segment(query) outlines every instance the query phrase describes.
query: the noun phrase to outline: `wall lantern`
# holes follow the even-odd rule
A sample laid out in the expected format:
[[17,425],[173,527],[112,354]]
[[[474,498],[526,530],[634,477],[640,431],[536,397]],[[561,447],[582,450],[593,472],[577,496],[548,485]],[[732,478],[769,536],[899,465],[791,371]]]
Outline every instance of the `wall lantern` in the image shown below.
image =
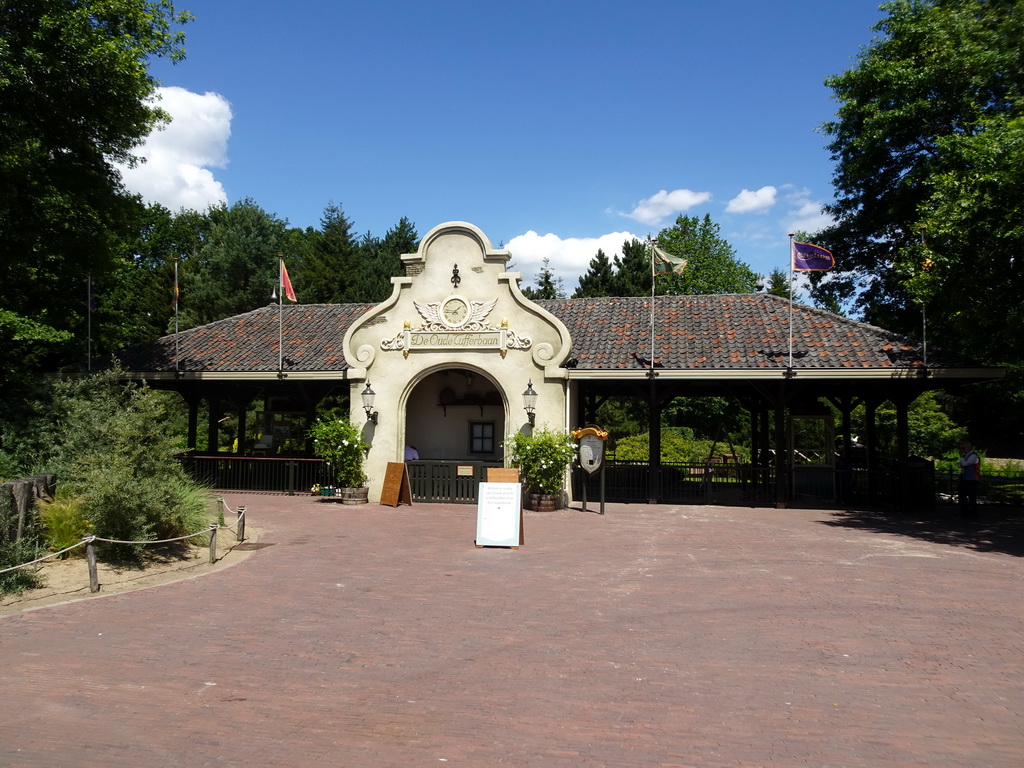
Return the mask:
[[527,389],[522,393],[524,408],[527,413],[529,424],[535,426],[535,409],[538,398],[538,393],[532,388],[532,378],[528,383]]
[[373,410],[373,406],[376,394],[371,388],[369,380],[367,380],[366,388],[362,391],[361,396],[363,406],[366,413],[367,419],[376,425],[378,422],[378,412]]

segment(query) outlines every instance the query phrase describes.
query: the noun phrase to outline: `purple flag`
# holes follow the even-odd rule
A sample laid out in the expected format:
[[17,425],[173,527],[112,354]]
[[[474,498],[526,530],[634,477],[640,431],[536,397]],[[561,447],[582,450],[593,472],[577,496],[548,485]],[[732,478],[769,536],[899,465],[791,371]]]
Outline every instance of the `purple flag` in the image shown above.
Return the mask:
[[792,267],[794,271],[827,271],[836,265],[831,252],[822,247],[807,243],[792,241]]

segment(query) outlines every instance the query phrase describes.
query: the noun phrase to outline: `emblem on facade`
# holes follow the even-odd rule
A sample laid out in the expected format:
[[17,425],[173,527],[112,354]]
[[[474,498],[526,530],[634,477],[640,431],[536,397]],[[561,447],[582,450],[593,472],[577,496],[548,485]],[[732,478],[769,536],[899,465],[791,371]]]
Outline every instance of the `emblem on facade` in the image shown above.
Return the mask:
[[497,349],[503,358],[510,349],[527,350],[533,345],[530,337],[519,336],[507,327],[507,322],[503,321],[499,328],[486,321],[497,303],[497,299],[486,301],[471,301],[459,296],[452,296],[437,302],[412,302],[424,321],[414,329],[409,322],[396,337],[381,340],[381,349],[387,351],[402,351],[406,357],[412,349]]

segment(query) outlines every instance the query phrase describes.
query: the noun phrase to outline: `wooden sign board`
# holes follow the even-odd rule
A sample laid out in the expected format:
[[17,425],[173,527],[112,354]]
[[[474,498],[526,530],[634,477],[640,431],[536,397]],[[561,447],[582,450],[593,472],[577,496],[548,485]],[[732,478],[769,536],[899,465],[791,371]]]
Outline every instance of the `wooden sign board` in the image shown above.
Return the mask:
[[522,492],[520,483],[480,483],[478,487],[478,512],[476,542],[477,548],[489,546],[518,548],[521,542],[521,527],[522,517],[521,496]]
[[381,493],[381,504],[396,507],[403,503],[412,505],[411,485],[407,467],[405,463],[389,462],[387,466],[385,477]]
[[520,483],[519,470],[516,468],[492,467],[487,467],[486,481],[489,483]]

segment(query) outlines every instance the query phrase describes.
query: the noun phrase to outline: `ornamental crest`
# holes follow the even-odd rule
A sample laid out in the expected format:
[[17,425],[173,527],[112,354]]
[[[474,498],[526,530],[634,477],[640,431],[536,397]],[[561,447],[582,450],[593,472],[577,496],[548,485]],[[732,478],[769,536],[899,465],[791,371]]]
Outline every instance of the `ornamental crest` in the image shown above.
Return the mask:
[[381,349],[387,351],[402,351],[406,357],[412,349],[498,349],[502,357],[511,349],[527,350],[532,344],[530,337],[518,335],[507,327],[507,320],[497,327],[488,322],[487,318],[497,303],[497,299],[486,301],[474,301],[465,299],[460,296],[451,296],[442,301],[422,303],[417,301],[412,302],[423,321],[415,328],[407,321],[403,330],[394,338],[381,340]]

